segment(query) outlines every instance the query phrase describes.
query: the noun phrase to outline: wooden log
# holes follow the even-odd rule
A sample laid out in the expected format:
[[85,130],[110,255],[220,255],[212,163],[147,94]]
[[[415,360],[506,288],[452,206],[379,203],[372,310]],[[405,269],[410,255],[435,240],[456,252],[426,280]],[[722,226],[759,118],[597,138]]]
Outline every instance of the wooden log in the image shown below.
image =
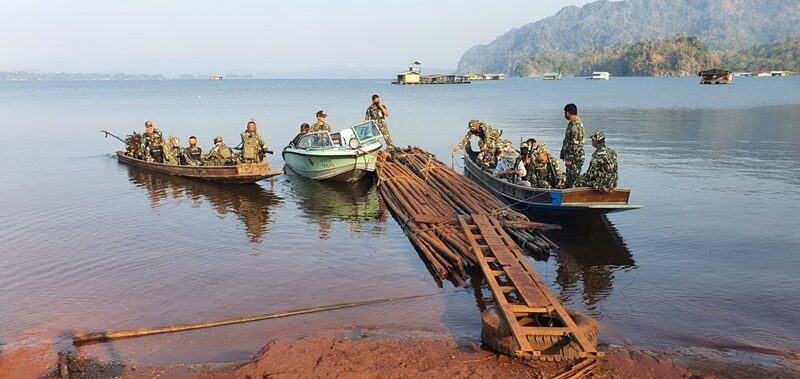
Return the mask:
[[433,296],[438,294],[427,294],[421,295],[388,298],[354,302],[291,310],[214,321],[177,325],[173,325],[151,328],[145,328],[128,330],[112,331],[89,333],[77,333],[72,338],[73,344],[78,345],[93,342],[105,342],[118,339],[139,337],[158,334],[171,333],[229,325],[306,314],[338,309],[349,308],[381,303],[396,302]]

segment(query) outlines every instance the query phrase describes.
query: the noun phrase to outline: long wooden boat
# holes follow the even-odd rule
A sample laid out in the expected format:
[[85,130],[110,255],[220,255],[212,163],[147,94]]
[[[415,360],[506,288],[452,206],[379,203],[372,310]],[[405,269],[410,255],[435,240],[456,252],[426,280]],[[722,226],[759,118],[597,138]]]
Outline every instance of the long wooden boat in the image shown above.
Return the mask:
[[254,183],[264,179],[283,174],[283,171],[272,171],[268,162],[242,164],[227,166],[194,166],[172,165],[146,161],[127,156],[123,151],[117,151],[117,157],[119,162],[153,172],[176,176],[191,178],[212,182],[223,183],[241,184]]
[[464,159],[466,176],[518,211],[538,213],[555,216],[570,216],[611,213],[641,208],[641,205],[628,204],[630,190],[617,188],[608,193],[589,188],[551,189],[544,189],[521,186],[510,182],[504,179],[498,178],[483,170],[470,158],[470,150]]
[[284,148],[283,157],[287,167],[293,171],[305,177],[316,180],[327,180],[347,182],[356,182],[368,173],[376,171],[377,153],[382,147],[380,140],[381,134],[373,122],[369,121],[343,130],[332,135],[326,131],[311,133],[304,136],[298,141],[297,146],[291,145]]

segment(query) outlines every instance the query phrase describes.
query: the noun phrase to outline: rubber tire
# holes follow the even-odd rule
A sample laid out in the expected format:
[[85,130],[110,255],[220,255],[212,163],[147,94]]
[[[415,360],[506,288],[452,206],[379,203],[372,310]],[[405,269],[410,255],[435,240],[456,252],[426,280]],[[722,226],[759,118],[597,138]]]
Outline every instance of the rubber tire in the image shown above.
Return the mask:
[[[482,322],[481,339],[484,345],[498,352],[511,356],[516,356],[515,352],[519,347],[501,314],[494,308],[490,308],[482,313]],[[534,350],[538,350],[541,354],[534,359],[546,361],[568,362],[580,359],[581,350],[577,343],[566,336],[559,336],[535,335],[528,338],[530,343]],[[584,314],[574,311],[567,311],[579,329],[575,333],[582,333],[592,346],[596,349],[599,329],[597,322]]]

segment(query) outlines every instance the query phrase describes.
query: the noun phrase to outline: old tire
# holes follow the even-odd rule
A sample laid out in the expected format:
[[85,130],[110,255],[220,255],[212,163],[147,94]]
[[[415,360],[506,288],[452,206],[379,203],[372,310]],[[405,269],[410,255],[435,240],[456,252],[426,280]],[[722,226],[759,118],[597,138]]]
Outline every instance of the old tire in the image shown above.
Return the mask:
[[[482,325],[481,338],[484,345],[498,352],[511,356],[516,356],[515,352],[519,347],[504,319],[497,309],[490,308],[482,313]],[[536,359],[548,361],[572,361],[580,358],[581,349],[576,342],[571,340],[569,336],[558,336],[536,335],[528,338],[533,349],[540,351],[541,355]],[[582,333],[594,349],[597,345],[598,331],[598,325],[596,321],[581,313],[573,311],[567,311],[579,329],[575,333]]]

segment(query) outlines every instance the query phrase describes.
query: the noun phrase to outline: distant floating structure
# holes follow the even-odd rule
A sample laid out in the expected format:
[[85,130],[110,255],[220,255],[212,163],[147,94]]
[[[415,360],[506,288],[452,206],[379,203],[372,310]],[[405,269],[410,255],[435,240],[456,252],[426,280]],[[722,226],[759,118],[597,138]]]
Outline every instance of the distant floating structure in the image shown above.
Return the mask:
[[698,74],[701,78],[700,84],[731,84],[733,80],[733,72],[727,70],[719,69],[709,69],[711,70],[700,71]]
[[607,72],[603,72],[597,71],[598,72],[593,72],[589,78],[586,79],[597,80],[610,80],[611,73]]
[[468,80],[472,81],[493,80],[505,80],[507,76],[503,73],[489,73],[485,74],[479,73],[475,73],[467,75]]
[[560,73],[561,72],[548,72],[543,74],[543,80],[561,80],[562,76]]
[[415,84],[466,84],[471,83],[467,75],[446,74],[441,74],[422,76],[421,73],[421,63],[417,61],[413,61],[409,66],[408,70],[400,73],[397,76],[397,80],[392,82],[392,84],[408,85]]
[[209,75],[209,80],[223,80],[224,77],[223,76],[211,75],[210,77]]

